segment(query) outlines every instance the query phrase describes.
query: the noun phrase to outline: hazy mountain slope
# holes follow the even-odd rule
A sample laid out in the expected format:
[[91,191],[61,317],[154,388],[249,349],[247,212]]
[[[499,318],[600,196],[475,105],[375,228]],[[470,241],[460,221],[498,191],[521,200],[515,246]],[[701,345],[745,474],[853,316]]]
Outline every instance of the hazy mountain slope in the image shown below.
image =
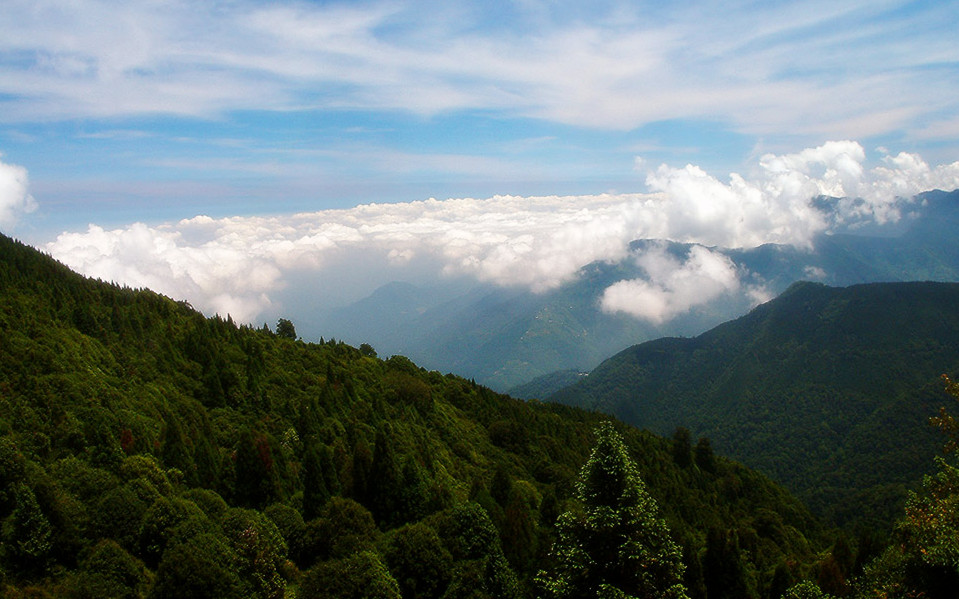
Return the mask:
[[637,426],[668,435],[679,425],[712,439],[713,446],[778,479],[820,511],[834,513],[838,518],[862,516],[855,509],[883,510],[900,496],[903,484],[915,482],[940,444],[927,422],[943,402],[939,375],[959,372],[959,283],[888,283],[836,288],[801,282],[776,299],[739,318],[693,338],[668,338],[636,345],[606,361],[581,382],[550,397],[556,401],[605,411]]
[[[350,556],[359,551],[405,585],[468,589],[473,597],[490,597],[489,585],[510,585],[512,597],[531,596],[530,579],[546,562],[556,516],[570,505],[574,481],[591,448],[593,429],[605,416],[559,405],[514,400],[455,376],[425,371],[401,356],[379,361],[341,342],[310,344],[202,315],[186,305],[155,294],[84,279],[32,249],[0,237],[0,596],[212,596],[281,597],[319,567],[347,576]],[[821,544],[819,527],[804,506],[764,476],[715,455],[699,465],[674,459],[670,443],[649,433],[617,424],[677,540],[686,546],[696,567],[710,529],[751,541],[750,547],[732,557],[756,595],[765,594],[778,564],[795,564],[798,573],[814,566]],[[396,556],[414,550],[446,562],[440,570],[420,569]]]
[[[377,294],[350,306],[333,312],[328,327],[334,336],[356,343],[370,342],[383,354],[399,353],[413,357],[425,366],[446,372],[455,372],[500,389],[558,370],[569,369],[588,370],[609,356],[641,340],[671,334],[693,334],[720,322],[724,311],[708,306],[677,318],[664,327],[621,314],[610,314],[599,310],[599,296],[606,287],[625,278],[638,277],[641,273],[635,265],[595,263],[582,270],[576,280],[556,290],[535,294],[523,290],[478,286],[468,293],[418,313],[391,311],[388,305],[370,302]],[[432,288],[418,288],[417,295],[424,302],[434,294]],[[383,322],[389,334],[378,334],[369,323]],[[735,300],[737,313],[748,308],[749,299]],[[688,251],[688,245],[676,244],[678,252]]]
[[[759,290],[774,297],[798,280],[814,280],[839,286],[870,282],[922,280],[959,281],[959,238],[954,234],[959,223],[959,192],[922,194],[918,212],[896,223],[867,229],[849,227],[836,234],[817,237],[813,248],[767,245],[749,249],[711,248],[729,258],[739,270],[742,286],[659,325],[621,314],[602,313],[599,305],[604,290],[617,281],[649,278],[634,258],[652,246],[682,260],[690,251],[689,244],[640,239],[633,244],[631,256],[617,264],[595,263],[583,269],[576,279],[543,294],[478,285],[451,298],[447,287],[403,287],[404,304],[397,306],[394,285],[348,307],[333,311],[322,325],[322,330],[353,343],[370,342],[385,354],[401,353],[442,372],[454,372],[504,390],[557,370],[590,370],[602,360],[631,345],[664,336],[694,335],[747,312],[757,301],[751,292]],[[449,298],[438,305],[437,298]]]
[[565,370],[551,373],[537,378],[516,387],[511,388],[508,392],[510,396],[522,399],[534,399],[547,397],[579,382],[587,373],[577,370]]

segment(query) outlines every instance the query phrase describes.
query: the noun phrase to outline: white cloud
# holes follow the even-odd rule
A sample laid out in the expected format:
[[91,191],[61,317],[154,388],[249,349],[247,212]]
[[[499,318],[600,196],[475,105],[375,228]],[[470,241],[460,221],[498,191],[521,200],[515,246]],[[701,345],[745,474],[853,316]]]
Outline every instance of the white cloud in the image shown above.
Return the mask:
[[0,160],[0,227],[7,229],[12,229],[23,215],[33,212],[37,207],[37,203],[28,191],[29,183],[27,170],[23,167],[5,163]]
[[[914,154],[885,155],[879,167],[867,168],[863,148],[855,142],[831,142],[793,154],[763,156],[753,178],[733,174],[725,184],[693,165],[675,169],[664,165],[649,173],[647,183],[657,193],[535,197],[499,196],[486,199],[427,200],[400,204],[370,204],[348,209],[269,217],[195,218],[153,228],[142,224],[110,231],[92,225],[85,233],[63,233],[45,249],[81,273],[134,286],[146,286],[189,301],[206,312],[228,313],[247,323],[281,300],[285,286],[297,279],[315,273],[325,286],[343,286],[343,281],[323,278],[333,271],[358,279],[393,269],[433,268],[436,274],[470,277],[493,284],[545,291],[574,278],[581,267],[596,261],[619,261],[629,257],[629,242],[638,239],[665,239],[708,246],[751,247],[770,242],[809,246],[817,234],[846,223],[894,221],[911,200],[899,197],[932,188],[959,189],[959,163],[932,168]],[[742,286],[732,265],[718,253],[697,247],[684,262],[657,251],[637,258],[649,278],[618,283],[605,292],[602,306],[659,322]],[[859,199],[842,199],[830,213],[814,206],[810,199],[821,194],[839,195],[856,194]],[[763,290],[745,289],[759,300]],[[341,268],[361,261],[364,267]]]
[[601,308],[608,313],[622,312],[658,324],[665,322],[699,305],[706,304],[726,293],[739,289],[740,283],[736,267],[728,257],[701,246],[691,246],[688,257],[682,262],[666,252],[665,247],[661,246],[638,257],[636,262],[646,273],[648,278],[619,281],[606,289],[601,298]]
[[[769,242],[808,246],[816,234],[842,224],[853,225],[864,220],[880,224],[897,221],[912,196],[922,191],[939,188],[949,190],[959,188],[959,162],[932,168],[918,155],[905,153],[882,158],[885,165],[869,169],[865,165],[866,154],[860,144],[850,141],[833,141],[792,154],[762,156],[757,171],[748,179],[734,172],[725,184],[692,164],[680,169],[663,165],[647,175],[647,184],[651,190],[665,193],[671,200],[662,213],[668,221],[672,239],[733,247],[750,247]],[[809,201],[818,195],[842,198],[833,212],[824,212]]]
[[168,227],[152,228],[138,222],[126,228],[108,231],[92,224],[85,233],[63,233],[47,249],[58,259],[88,276],[135,287],[146,287],[179,299],[189,300],[208,313],[231,314],[245,323],[270,305],[268,294],[282,289],[282,273],[277,260],[261,255],[253,248],[240,248],[247,242],[257,242],[248,234],[243,240],[234,232],[226,231],[209,242],[187,243],[185,234],[195,225],[211,219],[200,219],[181,222],[182,232]]
[[822,280],[826,278],[827,274],[821,267],[809,265],[803,269],[803,278],[810,280]]
[[908,197],[925,190],[934,189],[952,190],[959,187],[959,162],[931,167],[919,155],[902,152],[895,156],[887,155],[883,157],[884,166],[873,169],[873,179],[864,195],[872,204],[888,205],[890,197]]

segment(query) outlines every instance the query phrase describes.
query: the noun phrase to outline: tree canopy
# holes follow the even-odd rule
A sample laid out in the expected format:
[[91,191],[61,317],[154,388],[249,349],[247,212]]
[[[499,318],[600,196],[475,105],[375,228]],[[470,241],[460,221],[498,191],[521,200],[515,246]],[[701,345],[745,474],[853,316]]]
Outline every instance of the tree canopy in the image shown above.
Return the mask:
[[[890,599],[918,597],[933,599],[954,598],[959,588],[959,465],[956,458],[957,443],[959,432],[949,410],[945,407],[929,422],[946,434],[947,440],[944,446],[944,455],[935,459],[937,470],[932,474],[924,477],[919,490],[910,492],[902,516],[893,530],[893,541],[884,553],[866,567],[865,574],[859,582],[858,593],[862,598],[880,596]],[[944,376],[947,394],[959,401],[959,385]]]

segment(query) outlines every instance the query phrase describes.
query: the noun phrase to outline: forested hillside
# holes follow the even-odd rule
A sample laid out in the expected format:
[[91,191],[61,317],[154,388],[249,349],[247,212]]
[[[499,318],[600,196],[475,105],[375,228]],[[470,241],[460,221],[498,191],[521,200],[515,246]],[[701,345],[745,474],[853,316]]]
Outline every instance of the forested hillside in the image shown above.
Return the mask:
[[[558,515],[579,505],[574,484],[595,440],[594,430],[607,416],[568,407],[513,400],[457,376],[425,371],[399,355],[380,360],[369,345],[357,349],[331,339],[309,344],[296,339],[295,323],[281,321],[275,328],[239,326],[227,318],[206,318],[188,306],[150,292],[86,280],[30,248],[0,236],[0,585],[9,597],[285,597],[504,597],[535,596],[535,573],[549,568]],[[856,560],[856,541],[828,538],[801,504],[763,476],[711,453],[707,442],[668,441],[646,432],[615,424],[685,563],[684,582],[690,597],[776,597],[791,582],[809,576],[841,589]]]
[[889,283],[836,288],[802,282],[751,313],[694,338],[663,339],[635,346],[608,360],[580,382],[551,397],[564,403],[602,410],[640,427],[668,435],[681,426],[711,439],[714,449],[760,470],[787,486],[815,510],[837,523],[883,525],[899,514],[907,489],[916,485],[922,473],[929,470],[941,443],[927,423],[945,401],[940,375],[959,372],[959,285],[942,283]]

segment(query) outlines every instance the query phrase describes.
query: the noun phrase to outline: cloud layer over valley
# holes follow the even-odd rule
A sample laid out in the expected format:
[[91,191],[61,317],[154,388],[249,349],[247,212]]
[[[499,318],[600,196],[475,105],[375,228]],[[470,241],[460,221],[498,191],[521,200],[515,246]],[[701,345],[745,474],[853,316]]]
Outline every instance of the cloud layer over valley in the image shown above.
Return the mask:
[[[922,190],[959,188],[959,162],[931,167],[919,155],[881,153],[878,165],[870,167],[864,149],[856,142],[837,141],[791,154],[762,156],[753,171],[721,181],[696,166],[648,168],[637,158],[637,170],[645,171],[648,193],[534,197],[504,196],[361,205],[354,208],[287,215],[214,218],[199,216],[155,227],[140,223],[109,230],[93,224],[83,232],[64,232],[44,248],[55,257],[84,274],[136,287],[148,287],[191,303],[207,313],[230,314],[241,323],[273,318],[291,304],[302,304],[303,282],[308,280],[313,302],[350,301],[391,280],[422,276],[468,277],[491,284],[547,291],[571,280],[587,263],[635,259],[647,278],[617,282],[602,293],[602,307],[659,323],[724,293],[739,290],[763,298],[761,289],[742,284],[742,276],[727,259],[705,247],[696,248],[684,259],[667,256],[653,244],[644,254],[630,254],[630,242],[639,239],[659,239],[733,248],[778,243],[810,248],[816,234],[865,225],[895,223],[919,208],[911,198]],[[3,188],[0,217],[29,205],[28,194]],[[818,196],[843,198],[827,208],[812,200]],[[25,181],[25,171],[19,179],[0,170],[3,181]]]

